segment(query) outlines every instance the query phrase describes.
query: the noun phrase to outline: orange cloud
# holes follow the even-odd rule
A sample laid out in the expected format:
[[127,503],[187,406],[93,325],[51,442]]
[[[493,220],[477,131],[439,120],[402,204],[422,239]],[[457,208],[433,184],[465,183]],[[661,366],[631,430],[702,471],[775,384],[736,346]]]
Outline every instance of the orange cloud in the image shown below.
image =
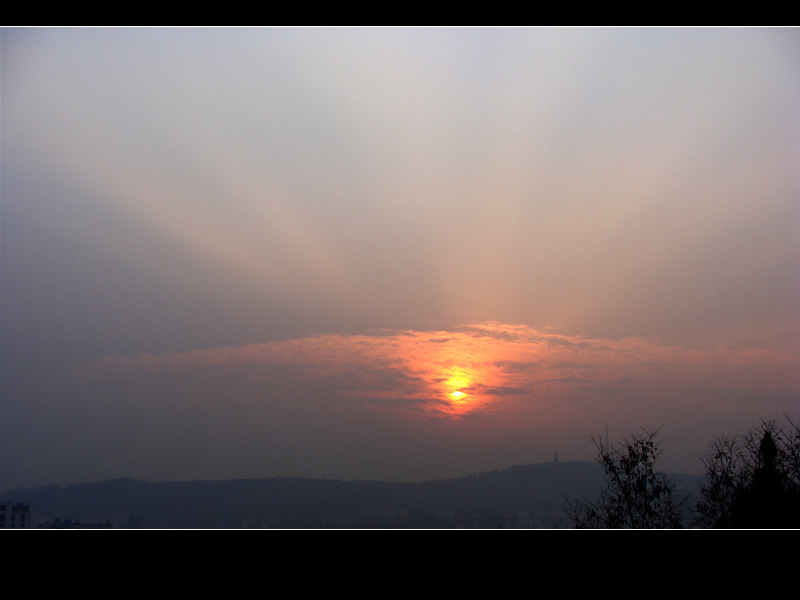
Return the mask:
[[800,384],[800,360],[796,356],[758,350],[691,350],[636,338],[618,340],[585,338],[537,331],[526,326],[490,322],[462,327],[452,331],[384,331],[366,335],[325,335],[233,347],[177,353],[106,358],[78,370],[82,379],[110,381],[153,374],[213,377],[217,374],[259,379],[290,387],[295,383],[314,382],[327,396],[372,409],[444,418],[511,413],[519,415],[545,410],[559,412],[558,404],[602,404],[606,410],[638,412],[642,407],[670,403],[674,410],[688,410],[704,390],[709,399],[745,393],[796,399]]

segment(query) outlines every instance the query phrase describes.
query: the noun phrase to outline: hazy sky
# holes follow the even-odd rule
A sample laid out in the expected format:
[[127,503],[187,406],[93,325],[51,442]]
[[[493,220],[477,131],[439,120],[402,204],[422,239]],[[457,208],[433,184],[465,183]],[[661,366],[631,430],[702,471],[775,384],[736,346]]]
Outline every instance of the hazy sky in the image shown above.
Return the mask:
[[129,476],[149,480],[290,476],[420,480],[552,460],[591,459],[591,434],[619,437],[642,426],[664,426],[665,467],[697,472],[709,439],[800,411],[800,33],[795,29],[5,29],[1,33],[2,148],[0,484],[3,488]]

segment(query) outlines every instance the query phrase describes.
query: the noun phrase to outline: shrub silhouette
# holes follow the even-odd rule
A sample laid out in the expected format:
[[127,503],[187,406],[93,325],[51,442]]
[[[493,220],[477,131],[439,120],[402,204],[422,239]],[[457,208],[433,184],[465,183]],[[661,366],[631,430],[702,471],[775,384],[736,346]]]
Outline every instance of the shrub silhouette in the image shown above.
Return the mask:
[[702,527],[725,528],[800,528],[800,425],[787,417],[784,422],[764,421],[757,427],[740,436],[716,438],[712,443],[710,451],[703,459],[705,477],[695,509],[694,525]]
[[660,428],[653,431],[644,428],[641,434],[629,436],[616,446],[610,446],[598,438],[592,438],[597,450],[596,461],[603,466],[606,478],[606,486],[596,501],[568,501],[568,512],[577,528],[680,528],[686,499],[677,500],[675,492],[676,484],[664,474],[656,471],[656,463],[662,453],[657,438]]

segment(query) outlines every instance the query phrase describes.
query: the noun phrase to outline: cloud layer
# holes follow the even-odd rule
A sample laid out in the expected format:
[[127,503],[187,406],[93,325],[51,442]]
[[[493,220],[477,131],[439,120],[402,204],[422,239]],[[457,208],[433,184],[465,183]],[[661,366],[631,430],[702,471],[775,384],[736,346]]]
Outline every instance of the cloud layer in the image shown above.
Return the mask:
[[[386,331],[363,335],[326,335],[203,351],[105,358],[72,371],[71,383],[113,410],[118,401],[125,412],[158,401],[160,411],[174,419],[206,422],[224,414],[215,442],[199,436],[192,444],[217,444],[235,432],[254,441],[261,435],[282,437],[282,458],[266,460],[265,469],[335,472],[348,477],[379,476],[421,478],[433,476],[432,465],[453,474],[472,472],[503,456],[506,464],[546,460],[559,450],[563,458],[590,459],[589,435],[602,433],[606,423],[616,436],[647,426],[665,425],[673,467],[697,471],[704,445],[716,434],[745,428],[762,418],[796,413],[800,394],[800,357],[764,350],[691,350],[639,338],[615,340],[578,337],[534,330],[527,326],[488,322],[446,331]],[[437,456],[427,462],[420,452],[434,448]],[[351,462],[372,464],[366,473],[352,466]],[[682,442],[689,430],[705,437]],[[267,440],[258,455],[269,455]],[[357,448],[369,455],[356,460]],[[386,465],[405,465],[396,472]],[[364,435],[373,442],[363,447]]]

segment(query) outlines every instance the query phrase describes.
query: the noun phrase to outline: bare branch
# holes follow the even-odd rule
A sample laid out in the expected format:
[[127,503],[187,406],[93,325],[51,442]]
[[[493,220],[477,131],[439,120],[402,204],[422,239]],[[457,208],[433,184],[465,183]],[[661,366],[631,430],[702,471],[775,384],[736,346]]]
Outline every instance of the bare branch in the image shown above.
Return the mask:
[[596,461],[603,466],[606,476],[606,486],[596,502],[585,501],[569,502],[568,511],[576,527],[627,528],[657,528],[680,527],[685,500],[674,500],[675,484],[662,473],[656,472],[656,463],[662,452],[657,438],[661,428],[651,430],[644,428],[641,434],[628,436],[616,446],[607,446],[601,438],[591,438],[597,449]]
[[702,460],[707,476],[701,485],[700,496],[696,504],[694,524],[703,527],[797,527],[800,522],[800,427],[787,415],[783,422],[764,420],[756,427],[739,436],[718,438],[712,442],[710,450]]

